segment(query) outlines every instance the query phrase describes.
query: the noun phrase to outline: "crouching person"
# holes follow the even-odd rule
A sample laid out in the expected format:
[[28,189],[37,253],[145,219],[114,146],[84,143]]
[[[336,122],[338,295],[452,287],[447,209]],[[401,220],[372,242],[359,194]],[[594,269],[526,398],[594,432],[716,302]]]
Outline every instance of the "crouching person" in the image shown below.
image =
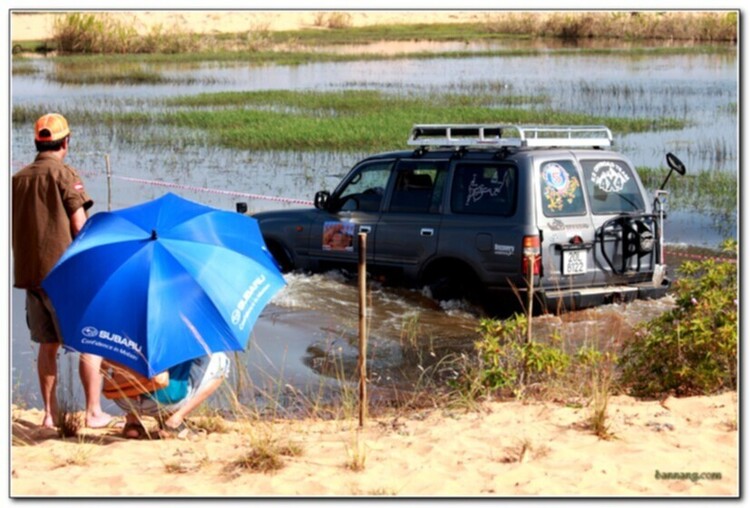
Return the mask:
[[[135,394],[132,389],[126,392],[120,388],[109,386],[109,396],[107,383],[114,379],[105,373],[105,396],[114,399],[117,405],[126,412],[126,421],[122,436],[131,439],[151,438],[152,439],[187,438],[191,432],[185,421],[186,416],[215,392],[230,373],[230,360],[225,353],[218,352],[184,362],[168,369],[168,382],[163,387]],[[158,422],[158,428],[147,431],[143,425],[142,416],[154,417]]]

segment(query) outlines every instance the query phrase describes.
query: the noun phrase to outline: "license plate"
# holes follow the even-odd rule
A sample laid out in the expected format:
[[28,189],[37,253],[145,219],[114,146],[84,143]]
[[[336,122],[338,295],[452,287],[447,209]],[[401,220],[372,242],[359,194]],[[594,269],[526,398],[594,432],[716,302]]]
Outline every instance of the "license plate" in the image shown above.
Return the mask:
[[563,275],[572,275],[585,274],[587,270],[587,263],[586,250],[580,249],[582,250],[566,250],[562,251],[562,263],[563,261],[562,271]]

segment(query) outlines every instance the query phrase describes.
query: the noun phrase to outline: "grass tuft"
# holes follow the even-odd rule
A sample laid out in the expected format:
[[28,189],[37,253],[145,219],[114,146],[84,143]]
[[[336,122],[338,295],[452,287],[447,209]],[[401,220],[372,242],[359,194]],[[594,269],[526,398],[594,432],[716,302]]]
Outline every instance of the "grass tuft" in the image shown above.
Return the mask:
[[295,457],[302,454],[302,449],[299,445],[292,443],[279,443],[272,439],[265,440],[257,440],[252,443],[250,451],[240,456],[229,463],[226,470],[230,472],[245,470],[253,472],[270,473],[282,469],[285,465],[282,457]]

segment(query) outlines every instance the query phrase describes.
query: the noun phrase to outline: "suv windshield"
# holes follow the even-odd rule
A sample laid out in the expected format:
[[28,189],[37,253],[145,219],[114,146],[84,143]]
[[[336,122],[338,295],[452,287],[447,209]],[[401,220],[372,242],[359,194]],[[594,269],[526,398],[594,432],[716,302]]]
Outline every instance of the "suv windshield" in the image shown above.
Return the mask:
[[454,213],[495,215],[508,216],[514,212],[517,186],[517,169],[514,165],[494,163],[479,163],[468,162],[456,164],[451,199],[451,208]]
[[625,162],[617,160],[582,160],[581,164],[583,168],[586,185],[592,208],[593,214],[615,214],[644,211],[645,207],[643,199],[633,174],[633,170]]

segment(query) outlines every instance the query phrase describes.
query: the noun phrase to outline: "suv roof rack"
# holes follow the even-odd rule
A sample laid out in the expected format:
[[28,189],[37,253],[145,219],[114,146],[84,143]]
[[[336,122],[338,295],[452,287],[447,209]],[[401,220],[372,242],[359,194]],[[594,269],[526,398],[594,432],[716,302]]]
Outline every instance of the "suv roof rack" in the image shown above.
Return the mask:
[[[612,133],[606,126],[532,126],[489,124],[418,124],[413,126],[407,144],[424,147],[430,146],[443,147],[449,146],[491,148],[512,147],[607,147],[612,145]],[[509,131],[517,137],[503,137]]]

